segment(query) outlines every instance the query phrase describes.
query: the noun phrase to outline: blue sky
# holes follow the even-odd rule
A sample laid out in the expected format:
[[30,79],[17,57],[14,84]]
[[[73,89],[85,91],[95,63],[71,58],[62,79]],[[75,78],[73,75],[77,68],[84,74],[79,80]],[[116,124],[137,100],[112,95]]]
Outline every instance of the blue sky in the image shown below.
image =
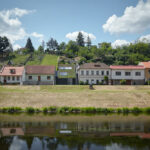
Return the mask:
[[[148,15],[150,8],[150,0],[113,0],[25,0],[7,0],[1,1],[0,10],[0,36],[7,35],[10,39],[15,48],[18,46],[24,47],[27,37],[31,37],[34,47],[37,48],[40,44],[43,39],[46,43],[50,37],[56,38],[59,43],[63,41],[67,42],[70,39],[74,40],[76,36],[79,31],[83,31],[86,39],[88,34],[91,36],[93,44],[96,44],[102,42],[111,42],[119,45],[123,44],[127,44],[131,42],[140,38],[146,38],[150,41],[150,15]],[[126,12],[126,15],[123,14]]]

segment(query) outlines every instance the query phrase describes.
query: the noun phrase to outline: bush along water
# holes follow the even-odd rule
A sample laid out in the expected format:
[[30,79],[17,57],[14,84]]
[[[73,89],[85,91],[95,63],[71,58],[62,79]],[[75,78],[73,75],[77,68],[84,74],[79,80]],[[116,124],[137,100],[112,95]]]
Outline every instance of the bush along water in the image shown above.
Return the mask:
[[122,114],[126,114],[130,113],[137,114],[145,113],[146,114],[150,114],[150,107],[142,108],[135,107],[133,108],[103,108],[87,107],[71,107],[65,106],[61,107],[51,106],[50,107],[38,108],[29,107],[22,109],[24,108],[16,107],[8,107],[0,108],[0,113],[20,113],[25,112],[23,113],[28,113],[32,114],[33,113],[37,113],[42,112],[46,114],[49,113],[66,113],[64,114],[71,113],[76,114],[80,113],[87,114],[91,113],[92,114],[100,114],[98,113],[109,114],[113,113]]

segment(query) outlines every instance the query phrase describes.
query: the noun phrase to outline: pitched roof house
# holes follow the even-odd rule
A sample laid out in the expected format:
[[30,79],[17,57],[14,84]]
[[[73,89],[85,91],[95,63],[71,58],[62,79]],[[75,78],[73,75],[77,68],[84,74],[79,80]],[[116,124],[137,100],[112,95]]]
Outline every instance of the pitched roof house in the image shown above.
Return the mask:
[[3,66],[0,72],[0,82],[4,84],[22,84],[25,78],[24,71],[24,66],[22,67],[15,67],[7,66]]
[[103,63],[86,63],[84,64],[79,66],[78,71],[78,76],[79,82],[83,82],[89,84],[99,84],[99,82],[104,82],[104,77],[107,76],[109,80],[111,76],[110,76],[111,74],[109,66]]
[[111,72],[111,84],[115,85],[115,84],[119,85],[121,80],[126,80],[126,84],[129,85],[137,85],[144,84],[145,75],[144,71],[144,67],[141,65],[126,65],[128,66],[122,65],[112,65],[110,66]]
[[138,64],[144,66],[145,70],[145,81],[150,81],[150,61],[148,62],[141,62]]
[[37,65],[33,65],[31,66],[26,66],[25,69],[25,80],[24,84],[37,85],[50,85],[55,84],[55,66],[43,66]]

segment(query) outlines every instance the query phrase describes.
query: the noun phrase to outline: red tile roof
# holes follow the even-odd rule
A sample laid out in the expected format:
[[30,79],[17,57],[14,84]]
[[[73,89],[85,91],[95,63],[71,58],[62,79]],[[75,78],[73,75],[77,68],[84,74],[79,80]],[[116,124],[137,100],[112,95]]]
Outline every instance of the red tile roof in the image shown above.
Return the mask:
[[140,62],[139,64],[144,66],[146,68],[150,68],[150,62]]
[[45,66],[34,65],[30,66],[26,66],[26,68],[25,66],[26,74],[39,75],[47,75],[51,74],[54,75],[55,73],[55,66]]
[[110,68],[113,69],[121,69],[119,70],[124,69],[133,69],[138,70],[136,69],[140,70],[138,69],[144,69],[144,66],[140,65],[111,65]]
[[109,66],[103,63],[86,63],[82,65],[81,64],[80,69],[108,69],[109,67]]
[[[15,67],[5,66],[1,69],[0,74],[0,76],[22,76],[23,75],[24,67]],[[15,70],[15,72],[13,73],[11,73],[11,70]]]

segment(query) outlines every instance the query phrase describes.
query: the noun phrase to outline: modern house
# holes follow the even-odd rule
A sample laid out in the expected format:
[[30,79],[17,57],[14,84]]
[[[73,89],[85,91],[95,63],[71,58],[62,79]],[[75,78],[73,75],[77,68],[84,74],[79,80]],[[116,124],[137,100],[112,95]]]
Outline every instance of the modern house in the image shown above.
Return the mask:
[[55,70],[55,66],[43,66],[33,65],[31,66],[26,66],[25,69],[25,80],[23,84],[28,85],[54,85],[55,83],[55,75],[56,71]]
[[78,71],[78,77],[79,83],[82,82],[89,84],[99,84],[100,82],[104,83],[104,77],[107,76],[109,81],[110,77],[111,79],[111,71],[108,65],[107,65],[103,63],[86,63],[84,64],[79,66]]
[[22,85],[24,80],[25,80],[25,74],[24,67],[17,67],[3,66],[0,72],[0,82],[4,84],[18,84]]
[[76,75],[76,71],[75,64],[59,64],[58,67],[56,82],[56,84],[65,85],[72,85],[77,83]]
[[145,81],[150,81],[150,61],[148,62],[140,62],[139,65],[143,65],[145,69]]
[[145,82],[145,73],[144,66],[140,65],[135,66],[133,65],[125,66],[121,65],[115,66],[111,65],[110,67],[111,71],[111,84],[114,85],[120,85],[120,81],[122,80],[126,80],[126,85],[143,85]]

